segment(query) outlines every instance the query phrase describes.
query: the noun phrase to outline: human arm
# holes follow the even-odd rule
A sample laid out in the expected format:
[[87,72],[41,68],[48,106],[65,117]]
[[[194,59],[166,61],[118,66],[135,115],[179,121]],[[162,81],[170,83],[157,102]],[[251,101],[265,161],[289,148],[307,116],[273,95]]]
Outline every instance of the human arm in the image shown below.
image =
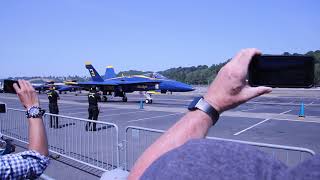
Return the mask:
[[[32,150],[38,152],[42,155],[48,156],[48,146],[46,134],[42,118],[30,118],[28,119],[29,129],[29,147],[28,145],[29,150]],[[30,82],[23,80],[18,80],[20,87],[16,84],[13,85],[22,104],[26,109],[28,109],[33,106],[38,106],[39,108],[39,100],[35,90],[34,89],[30,83]]]
[[58,94],[55,90],[56,97],[57,95],[57,100],[60,100],[59,92]]
[[95,95],[97,99],[98,102],[101,102],[101,93],[98,93],[98,91]]
[[[252,87],[248,86],[246,81],[247,71],[251,58],[255,55],[260,53],[257,49],[246,49],[241,51],[227,64],[221,69],[214,81],[210,86],[207,93],[204,95],[204,99],[216,109],[219,113],[235,107],[240,104],[245,102],[250,99],[269,92],[273,89],[266,87]],[[128,178],[128,180],[139,179],[146,169],[158,158],[165,153],[180,146],[191,139],[204,138],[206,135],[213,122],[217,121],[217,119],[211,120],[210,116],[199,110],[189,112],[184,116],[165,133],[159,138],[142,154],[133,167]]]

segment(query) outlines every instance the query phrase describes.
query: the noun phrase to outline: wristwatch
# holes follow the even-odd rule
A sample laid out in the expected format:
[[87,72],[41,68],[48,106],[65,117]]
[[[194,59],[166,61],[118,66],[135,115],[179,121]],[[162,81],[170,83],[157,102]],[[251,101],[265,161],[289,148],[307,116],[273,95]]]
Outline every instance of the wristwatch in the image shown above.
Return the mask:
[[29,109],[27,109],[26,113],[26,117],[29,118],[38,118],[43,116],[45,112],[45,110],[40,108],[41,107],[34,106],[30,107]]
[[198,109],[204,112],[211,118],[213,122],[213,126],[215,123],[219,118],[219,114],[217,110],[213,107],[202,97],[195,97],[191,103],[189,104],[188,109],[188,110],[193,111]]

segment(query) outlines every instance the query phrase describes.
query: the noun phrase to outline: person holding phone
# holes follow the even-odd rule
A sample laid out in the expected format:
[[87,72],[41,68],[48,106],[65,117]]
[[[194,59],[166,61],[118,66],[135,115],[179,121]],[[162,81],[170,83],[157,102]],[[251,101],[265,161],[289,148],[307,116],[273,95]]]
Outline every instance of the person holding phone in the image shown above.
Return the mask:
[[23,80],[18,80],[18,84],[12,84],[23,106],[26,110],[26,117],[28,122],[29,128],[28,132],[29,140],[28,150],[20,153],[14,154],[8,154],[0,157],[0,179],[35,179],[41,175],[49,164],[48,151],[48,147],[47,138],[43,121],[42,122],[42,117],[45,111],[41,108],[36,91],[32,86],[30,82]]
[[211,84],[206,94],[202,97],[195,98],[188,108],[190,111],[171,127],[148,148],[144,152],[138,159],[131,170],[128,179],[130,180],[143,179],[176,180],[181,179],[185,180],[192,179],[219,179],[232,180],[236,179],[257,180],[270,180],[309,179],[316,180],[320,179],[320,156],[315,156],[311,159],[305,161],[295,167],[290,169],[283,163],[270,155],[263,152],[254,147],[237,143],[205,139],[207,132],[218,120],[221,113],[237,106],[251,99],[267,93],[271,92],[272,88],[263,86],[253,87],[249,86],[247,80],[248,66],[253,56],[261,54],[260,50],[254,49],[243,49],[234,58],[221,69],[215,79]]

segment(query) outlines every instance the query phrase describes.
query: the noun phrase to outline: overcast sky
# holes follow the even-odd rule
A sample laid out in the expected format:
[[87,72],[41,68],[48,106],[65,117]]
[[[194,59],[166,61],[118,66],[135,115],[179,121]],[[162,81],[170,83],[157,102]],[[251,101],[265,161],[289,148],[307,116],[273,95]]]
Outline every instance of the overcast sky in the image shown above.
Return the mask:
[[277,0],[236,1],[226,0],[171,0],[149,1],[130,0],[126,1],[86,0],[25,1],[11,0],[9,1],[0,1],[0,78],[11,76],[32,76],[39,75],[44,76],[55,75],[88,75],[83,63],[90,61],[102,75],[107,65],[114,65],[116,72],[130,69],[156,71],[164,70],[173,67],[199,65],[209,65],[221,62],[231,57],[239,50],[246,47],[256,47],[269,54],[278,54],[286,51],[302,53],[312,50],[320,49],[320,0],[289,0],[285,1]]

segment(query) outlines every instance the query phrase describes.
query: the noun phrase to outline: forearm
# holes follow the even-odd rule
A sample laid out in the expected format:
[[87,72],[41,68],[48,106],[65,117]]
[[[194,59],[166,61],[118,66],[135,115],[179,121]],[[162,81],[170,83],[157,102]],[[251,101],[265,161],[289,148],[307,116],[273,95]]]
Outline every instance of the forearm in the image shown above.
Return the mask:
[[[272,89],[268,87],[251,87],[246,83],[247,71],[251,60],[253,56],[261,54],[259,50],[251,48],[240,51],[232,60],[221,69],[212,84],[209,86],[208,91],[205,96],[206,101],[212,106],[221,114],[222,112],[232,108],[253,98],[272,91]],[[165,153],[183,144],[190,139],[201,138],[205,137],[208,130],[212,125],[212,122],[209,116],[199,110],[187,114],[163,135],[142,154],[132,169],[128,179],[138,179],[151,164],[155,160]]]
[[129,177],[129,179],[133,180],[134,179],[138,179],[143,173],[150,164],[162,155],[167,152],[182,145],[190,139],[203,138],[205,137],[209,129],[212,125],[212,121],[210,117],[206,114],[199,110],[188,113],[183,117],[164,134],[149,147],[140,157],[136,162],[134,166],[131,170]]
[[30,118],[29,120],[28,118],[29,124],[29,149],[32,150],[36,151],[43,155],[48,156],[48,146],[46,134],[43,122],[41,118]]

